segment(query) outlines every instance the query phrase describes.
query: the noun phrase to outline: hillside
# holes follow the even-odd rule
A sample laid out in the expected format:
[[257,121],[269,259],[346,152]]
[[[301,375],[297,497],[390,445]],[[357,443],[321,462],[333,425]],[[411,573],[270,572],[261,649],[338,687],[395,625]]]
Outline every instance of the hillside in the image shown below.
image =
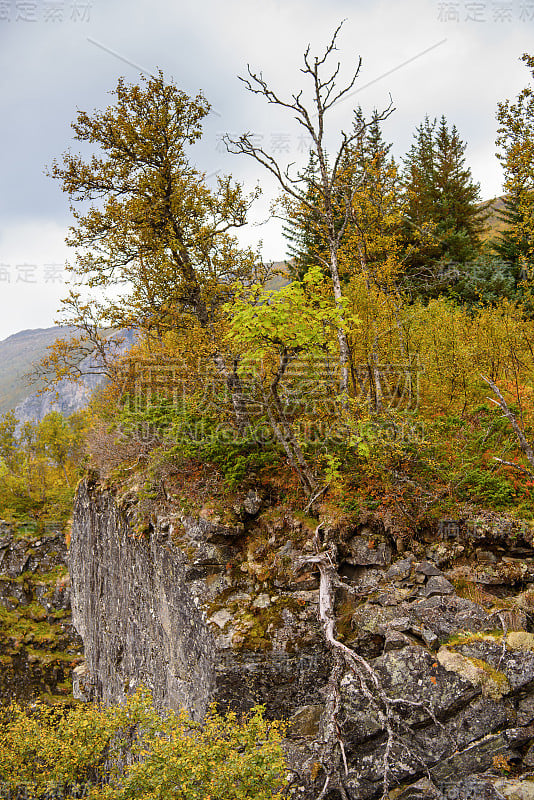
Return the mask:
[[499,214],[504,210],[504,196],[496,197],[479,205],[487,207],[488,215],[483,236],[484,240],[491,240],[497,238],[500,233],[506,229],[506,224],[501,218]]
[[35,384],[32,385],[28,376],[34,364],[44,356],[47,348],[61,335],[68,335],[71,330],[67,327],[54,326],[49,328],[27,329],[13,335],[0,342],[0,414],[4,414],[9,410],[13,409],[29,395],[36,390]]

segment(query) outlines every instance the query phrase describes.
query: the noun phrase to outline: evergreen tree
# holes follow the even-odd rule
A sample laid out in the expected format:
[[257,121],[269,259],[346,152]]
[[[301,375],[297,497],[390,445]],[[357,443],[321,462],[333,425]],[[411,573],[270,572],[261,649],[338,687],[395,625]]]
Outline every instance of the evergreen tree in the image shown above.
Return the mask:
[[436,120],[431,123],[427,115],[423,122],[416,130],[415,139],[404,161],[403,183],[405,206],[402,228],[402,236],[405,254],[404,259],[407,271],[412,280],[429,281],[432,276],[430,265],[439,259],[440,244],[435,227],[434,212],[437,196],[435,177],[436,173],[434,143]]
[[403,226],[404,260],[406,268],[406,283],[414,294],[433,296],[443,291],[465,271],[465,264],[477,255],[480,247],[480,235],[484,226],[485,212],[479,202],[479,186],[473,182],[470,169],[465,166],[465,144],[461,139],[455,126],[450,129],[445,116],[430,121],[427,115],[424,121],[416,130],[415,141],[404,161],[404,189],[406,208]]
[[289,273],[291,277],[300,281],[310,267],[317,265],[322,267],[328,257],[328,245],[324,233],[321,229],[319,214],[311,211],[309,205],[318,206],[320,201],[318,192],[316,188],[318,179],[318,167],[316,155],[311,151],[308,164],[304,172],[306,187],[304,194],[307,204],[299,203],[294,199],[286,200],[285,205],[287,215],[285,223],[282,229],[284,236],[288,242],[287,253],[291,260],[289,267]]
[[[343,265],[340,269],[341,277],[345,280],[365,263],[367,267],[382,257],[390,244],[384,239],[392,224],[391,217],[393,208],[398,209],[398,197],[396,193],[397,169],[389,153],[392,146],[384,141],[380,124],[380,114],[375,110],[370,120],[366,120],[360,107],[357,107],[353,123],[353,143],[345,154],[338,173],[339,193],[340,197],[352,196],[352,213],[346,227],[341,248]],[[288,243],[288,254],[294,259],[291,271],[293,277],[301,279],[309,267],[315,265],[324,266],[328,257],[328,247],[325,231],[321,227],[320,201],[317,189],[318,175],[317,162],[312,153],[305,171],[306,183],[305,199],[316,207],[313,211],[304,203],[300,204],[294,200],[286,203],[287,218],[283,231]],[[343,224],[346,209],[340,204],[335,210],[338,228]]]
[[378,265],[383,263],[395,248],[395,241],[400,221],[400,207],[398,191],[398,172],[394,159],[390,156],[391,144],[384,141],[378,113],[374,111],[370,121],[366,122],[362,112],[358,109],[354,124],[362,129],[362,135],[355,140],[347,159],[346,170],[353,188],[351,223],[345,238],[345,254],[348,270],[351,274],[363,270],[376,272]]
[[515,289],[527,276],[526,263],[528,259],[528,238],[522,229],[522,217],[519,197],[517,191],[512,195],[508,195],[503,198],[503,208],[497,209],[497,216],[506,226],[492,243],[493,252],[508,266],[508,271],[513,278]]
[[504,298],[514,299],[516,292],[516,282],[510,267],[510,263],[491,252],[488,248],[484,248],[479,255],[467,263],[466,267],[450,292],[452,296],[466,303],[490,305],[494,305]]
[[436,205],[438,213],[437,230],[446,247],[446,257],[461,263],[470,259],[479,249],[481,234],[483,230],[485,217],[479,203],[480,197],[479,185],[473,183],[470,169],[465,166],[465,145],[460,138],[455,125],[449,132],[446,119],[442,115],[436,137],[436,184],[437,192]]

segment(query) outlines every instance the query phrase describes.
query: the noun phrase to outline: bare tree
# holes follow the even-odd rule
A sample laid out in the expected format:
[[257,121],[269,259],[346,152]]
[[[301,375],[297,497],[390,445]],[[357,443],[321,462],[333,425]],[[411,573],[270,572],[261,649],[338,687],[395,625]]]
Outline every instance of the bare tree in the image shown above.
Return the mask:
[[[341,67],[339,60],[332,72],[322,77],[328,59],[337,48],[336,41],[343,22],[337,28],[322,57],[311,56],[309,44],[303,56],[304,66],[301,71],[312,84],[313,99],[309,107],[304,104],[302,89],[285,100],[270,88],[262,73],[254,73],[247,64],[248,78],[241,78],[248,91],[262,96],[270,103],[293,112],[296,120],[306,131],[312,141],[311,153],[316,157],[319,170],[318,180],[303,173],[292,174],[293,163],[284,169],[273,156],[254,144],[252,133],[246,133],[237,138],[224,137],[227,148],[231,153],[248,155],[253,158],[272,174],[286,193],[319,217],[319,221],[324,230],[328,248],[328,260],[323,260],[330,273],[335,301],[341,310],[343,298],[338,263],[338,252],[352,212],[352,201],[357,188],[354,184],[343,179],[343,167],[345,158],[349,155],[351,146],[361,135],[369,123],[365,122],[355,124],[351,133],[340,132],[341,140],[331,164],[326,150],[325,117],[329,111],[352,90],[359,75],[362,61],[360,57],[350,80],[339,90],[336,83]],[[349,383],[350,353],[346,332],[342,323],[337,330],[341,376],[340,387],[342,393],[347,392]],[[319,205],[312,204],[305,190],[310,186],[315,190]],[[384,120],[393,110],[391,102],[387,109],[376,115],[375,120]]]

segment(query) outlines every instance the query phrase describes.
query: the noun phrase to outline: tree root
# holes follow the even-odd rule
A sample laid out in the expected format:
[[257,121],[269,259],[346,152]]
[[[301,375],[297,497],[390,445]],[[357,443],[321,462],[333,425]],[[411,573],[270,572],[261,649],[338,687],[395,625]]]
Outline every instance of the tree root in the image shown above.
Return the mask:
[[413,743],[407,744],[406,737],[412,740],[415,734],[411,727],[401,716],[403,709],[421,708],[438,727],[445,729],[432,710],[425,703],[404,698],[391,698],[384,689],[380,676],[367,660],[337,639],[335,633],[336,621],[334,608],[336,587],[342,585],[337,574],[337,550],[333,543],[318,551],[320,525],[316,530],[314,539],[317,551],[315,555],[303,557],[300,564],[316,564],[320,573],[319,613],[327,643],[333,654],[334,662],[327,688],[327,702],[324,726],[324,743],[321,760],[327,777],[318,800],[323,797],[333,778],[343,797],[347,797],[340,766],[342,761],[344,776],[348,775],[348,768],[341,728],[338,721],[338,715],[341,707],[340,682],[347,668],[354,674],[358,681],[361,692],[375,712],[386,734],[386,743],[383,759],[383,800],[387,797],[392,777],[391,763],[393,747],[395,743],[419,763],[427,775],[428,769],[421,755],[417,753]]

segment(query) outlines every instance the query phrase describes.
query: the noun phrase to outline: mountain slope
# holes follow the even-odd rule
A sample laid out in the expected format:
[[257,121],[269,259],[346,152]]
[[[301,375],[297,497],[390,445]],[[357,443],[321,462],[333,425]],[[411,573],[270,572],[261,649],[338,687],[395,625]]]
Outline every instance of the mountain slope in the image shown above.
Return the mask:
[[[62,380],[53,390],[39,394],[38,390],[43,384],[39,382],[33,382],[30,375],[33,367],[45,354],[47,348],[59,337],[67,337],[74,332],[74,328],[57,326],[48,329],[26,330],[12,336],[0,343],[0,415],[13,410],[21,423],[28,421],[39,421],[48,413],[55,410],[68,415],[84,407],[88,402],[95,389],[101,384],[103,377],[99,374],[87,374],[81,382]],[[118,354],[126,352],[135,342],[135,333],[130,330],[118,333],[122,341],[117,350]],[[95,368],[96,362],[92,356],[88,356],[78,365],[83,369],[84,363],[88,371]]]
[[25,330],[15,334],[0,342],[0,414],[4,414],[9,410],[13,409],[31,393],[36,391],[37,385],[32,383],[28,375],[32,371],[33,365],[44,357],[47,348],[60,336],[67,336],[74,330],[68,327],[55,326],[50,328],[33,329]]

